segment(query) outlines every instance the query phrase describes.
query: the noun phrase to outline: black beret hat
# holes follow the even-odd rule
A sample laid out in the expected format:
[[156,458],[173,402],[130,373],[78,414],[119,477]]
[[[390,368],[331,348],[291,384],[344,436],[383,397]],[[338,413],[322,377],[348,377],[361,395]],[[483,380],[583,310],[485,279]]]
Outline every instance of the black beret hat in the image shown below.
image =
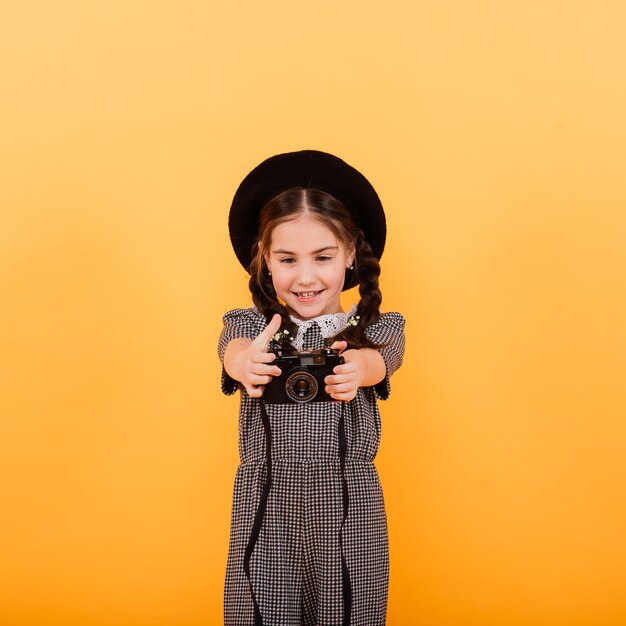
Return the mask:
[[380,259],[384,248],[386,233],[385,215],[381,202],[374,188],[360,172],[337,157],[321,151],[305,150],[281,154],[268,158],[250,172],[241,183],[234,197],[229,213],[229,229],[232,245],[241,264],[247,270],[252,260],[252,247],[257,237],[261,209],[278,194],[292,187],[314,188],[328,193],[336,198],[346,207],[362,230],[376,257]]

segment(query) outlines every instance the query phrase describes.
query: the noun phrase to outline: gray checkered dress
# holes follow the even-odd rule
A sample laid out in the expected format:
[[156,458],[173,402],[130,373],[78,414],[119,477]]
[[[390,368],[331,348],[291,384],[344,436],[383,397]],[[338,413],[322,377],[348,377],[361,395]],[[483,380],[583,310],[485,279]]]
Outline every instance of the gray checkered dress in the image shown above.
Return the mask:
[[[266,480],[266,438],[261,416],[259,399],[252,398],[241,388],[239,428],[240,465],[235,478],[230,541],[225,590],[225,626],[254,626],[255,622],[252,588],[265,626],[340,626],[348,621],[353,626],[377,626],[385,624],[389,572],[386,516],[379,478],[373,462],[379,446],[381,427],[377,399],[387,399],[390,392],[389,377],[401,366],[404,350],[404,319],[399,313],[386,313],[366,331],[374,342],[384,345],[380,350],[386,365],[386,378],[374,387],[361,388],[351,402],[316,402],[305,404],[266,404],[272,438],[271,445],[272,480],[261,528],[249,562],[250,584],[244,572],[244,556]],[[222,361],[228,343],[235,338],[254,338],[266,327],[266,319],[253,307],[233,310],[224,315],[224,328],[219,339],[218,352]],[[304,349],[314,349],[324,346],[318,325],[313,323],[303,338]],[[338,428],[343,415],[347,445],[344,470],[340,465]],[[222,370],[222,391],[229,396],[242,387]],[[342,526],[345,511],[342,489],[342,478],[347,484],[348,501],[347,518]],[[342,557],[349,573],[349,586],[342,579]],[[349,610],[345,608],[345,586],[350,588]]]

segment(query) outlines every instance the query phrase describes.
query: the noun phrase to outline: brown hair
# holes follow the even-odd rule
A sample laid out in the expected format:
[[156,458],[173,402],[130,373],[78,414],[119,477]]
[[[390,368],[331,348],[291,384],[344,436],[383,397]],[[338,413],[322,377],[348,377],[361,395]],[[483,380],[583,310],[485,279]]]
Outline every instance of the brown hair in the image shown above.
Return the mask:
[[347,251],[354,250],[354,269],[347,272],[354,272],[359,286],[360,299],[355,315],[361,318],[356,326],[349,325],[335,336],[332,340],[346,340],[349,348],[378,347],[364,334],[367,326],[378,321],[382,296],[378,283],[380,268],[379,262],[350,213],[340,201],[330,194],[318,189],[295,187],[281,192],[267,203],[260,212],[258,236],[253,245],[252,254],[253,259],[248,269],[250,274],[249,286],[254,303],[269,322],[276,312],[282,316],[281,329],[288,330],[291,337],[295,337],[298,328],[290,318],[287,310],[278,300],[263,254],[269,249],[274,228],[284,222],[295,219],[298,215],[307,212],[326,226],[344,246]]

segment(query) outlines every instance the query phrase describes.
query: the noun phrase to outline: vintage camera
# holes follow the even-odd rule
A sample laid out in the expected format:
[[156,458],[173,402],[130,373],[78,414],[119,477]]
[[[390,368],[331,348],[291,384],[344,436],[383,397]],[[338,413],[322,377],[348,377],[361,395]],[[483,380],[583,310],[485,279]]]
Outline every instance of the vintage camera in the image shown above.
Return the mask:
[[264,397],[266,403],[304,403],[334,400],[325,391],[324,378],[333,373],[334,367],[345,362],[338,351],[328,348],[309,351],[298,351],[294,349],[278,349],[273,351],[277,356],[272,364],[277,366],[281,369],[282,373],[265,386]]

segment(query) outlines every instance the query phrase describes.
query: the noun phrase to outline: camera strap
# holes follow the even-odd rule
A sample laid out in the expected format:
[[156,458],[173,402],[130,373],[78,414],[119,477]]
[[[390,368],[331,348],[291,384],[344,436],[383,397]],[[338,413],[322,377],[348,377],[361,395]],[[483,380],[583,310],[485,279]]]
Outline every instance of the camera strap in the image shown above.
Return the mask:
[[[255,516],[251,532],[244,555],[243,569],[249,586],[254,608],[254,626],[264,626],[260,610],[253,588],[250,575],[250,560],[259,536],[265,513],[272,482],[272,470],[271,447],[272,439],[270,422],[263,397],[259,401],[262,421],[265,433],[266,449],[266,476],[259,503]],[[349,496],[345,467],[347,452],[347,440],[345,430],[345,402],[341,402],[341,412],[338,425],[338,437],[342,492],[342,507],[343,511],[339,537],[342,576],[343,614],[342,626],[349,626],[351,617],[352,595],[351,583],[343,546],[343,530],[348,516]]]
[[254,626],[263,626],[262,618],[256,597],[255,596],[250,577],[250,560],[260,532],[262,525],[272,481],[271,437],[271,428],[265,405],[264,399],[260,397],[260,408],[262,421],[265,433],[266,447],[266,479],[262,490],[258,507],[255,516],[252,529],[244,555],[243,569],[249,586],[254,608]]

